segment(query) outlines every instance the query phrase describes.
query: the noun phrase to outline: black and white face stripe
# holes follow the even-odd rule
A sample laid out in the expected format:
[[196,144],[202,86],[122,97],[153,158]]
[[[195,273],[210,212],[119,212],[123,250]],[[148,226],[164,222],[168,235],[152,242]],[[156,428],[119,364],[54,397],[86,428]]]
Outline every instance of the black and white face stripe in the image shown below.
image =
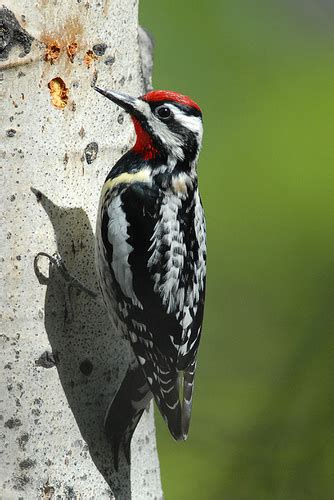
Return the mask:
[[[150,113],[145,112],[145,125],[149,133],[167,149],[168,154],[173,156],[177,159],[183,161],[186,159],[191,162],[196,162],[201,147],[203,134],[202,116],[200,111],[189,107],[179,103],[166,101],[158,101],[149,103]],[[170,116],[160,116],[162,108],[165,115],[167,115],[166,110],[170,111]]]
[[203,132],[201,111],[195,107],[189,106],[176,100],[166,100],[148,101],[144,98],[135,98],[122,93],[102,89],[95,87],[96,90],[126,110],[133,118],[139,122],[142,127],[150,136],[160,154],[182,162],[187,161],[192,169],[195,165],[201,148]]

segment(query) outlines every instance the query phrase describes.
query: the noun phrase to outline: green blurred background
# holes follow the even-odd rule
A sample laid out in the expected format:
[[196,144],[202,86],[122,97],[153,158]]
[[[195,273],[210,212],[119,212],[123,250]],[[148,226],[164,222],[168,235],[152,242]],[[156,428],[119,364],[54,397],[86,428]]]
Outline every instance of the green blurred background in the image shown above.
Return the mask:
[[201,190],[206,212],[208,231],[208,287],[205,323],[199,360],[190,437],[186,443],[174,443],[161,419],[157,414],[158,441],[165,500],[225,499],[230,500],[329,500],[334,498],[334,116],[334,1],[289,0],[271,1],[211,0],[204,2],[172,0],[166,1],[140,0],[140,23],[154,34],[155,42],[154,87],[183,92],[197,100],[204,110],[205,138],[199,168]]

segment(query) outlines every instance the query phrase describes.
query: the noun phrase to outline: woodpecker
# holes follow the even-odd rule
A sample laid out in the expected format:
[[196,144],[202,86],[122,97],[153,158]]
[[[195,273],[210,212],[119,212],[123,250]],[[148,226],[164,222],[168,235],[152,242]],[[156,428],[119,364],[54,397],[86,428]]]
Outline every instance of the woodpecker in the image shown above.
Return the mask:
[[99,284],[105,304],[114,327],[130,341],[133,357],[125,378],[108,411],[105,424],[108,436],[113,443],[115,464],[118,464],[119,447],[122,442],[126,456],[130,462],[130,443],[132,435],[147,404],[153,397],[173,437],[177,440],[187,439],[190,420],[196,360],[201,334],[204,308],[206,273],[206,230],[204,214],[198,188],[197,164],[203,136],[202,114],[199,106],[188,97],[171,91],[152,91],[138,98],[121,93],[96,87],[95,90],[125,110],[131,116],[136,135],[135,144],[111,169],[102,188],[97,218],[96,237],[96,260]]

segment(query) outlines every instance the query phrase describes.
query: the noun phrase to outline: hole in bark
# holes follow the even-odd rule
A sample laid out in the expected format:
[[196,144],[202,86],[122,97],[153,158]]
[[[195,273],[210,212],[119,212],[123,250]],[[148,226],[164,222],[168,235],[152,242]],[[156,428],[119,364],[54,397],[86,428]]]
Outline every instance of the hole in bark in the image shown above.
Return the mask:
[[59,57],[60,53],[60,44],[56,41],[51,41],[47,46],[45,50],[45,61],[49,61],[52,65]]
[[98,56],[103,56],[106,50],[107,46],[105,43],[98,43],[100,44],[95,44],[93,47],[93,52]]
[[85,55],[83,61],[85,65],[89,68],[93,61],[97,59],[97,57],[92,50],[88,50]]
[[76,55],[78,48],[78,44],[75,42],[71,42],[67,47],[67,54],[71,62],[73,63],[75,55]]
[[64,82],[59,76],[50,81],[48,85],[50,91],[52,103],[55,107],[59,109],[63,109],[67,105],[68,99],[68,95],[69,91]]
[[98,144],[95,142],[90,142],[86,147],[84,152],[87,163],[90,164],[96,159],[98,152]]

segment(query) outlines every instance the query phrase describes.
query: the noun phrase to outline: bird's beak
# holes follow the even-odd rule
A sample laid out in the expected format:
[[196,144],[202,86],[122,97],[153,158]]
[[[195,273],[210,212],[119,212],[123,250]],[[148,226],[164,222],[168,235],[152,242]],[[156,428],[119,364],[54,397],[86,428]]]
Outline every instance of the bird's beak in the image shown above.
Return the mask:
[[135,116],[142,113],[141,112],[144,104],[142,100],[122,93],[103,89],[95,86],[94,89],[98,92],[106,97],[122,108],[127,112]]

